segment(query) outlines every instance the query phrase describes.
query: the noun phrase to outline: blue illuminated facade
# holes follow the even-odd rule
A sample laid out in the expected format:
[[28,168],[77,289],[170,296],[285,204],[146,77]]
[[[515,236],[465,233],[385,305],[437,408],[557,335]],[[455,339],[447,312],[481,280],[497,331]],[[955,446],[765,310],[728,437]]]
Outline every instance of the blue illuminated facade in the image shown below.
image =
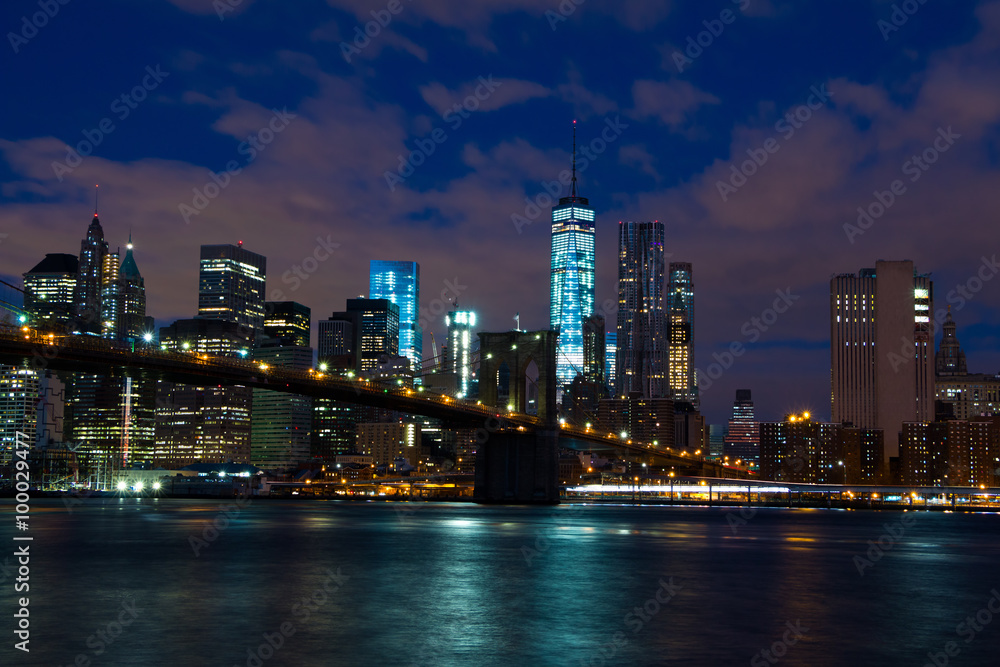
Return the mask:
[[595,211],[589,205],[589,199],[577,195],[575,120],[574,123],[573,166],[571,193],[569,197],[562,197],[552,211],[551,273],[550,288],[550,328],[559,330],[556,374],[558,388],[572,383],[576,376],[584,373],[584,320],[593,314],[595,303]]
[[408,358],[415,375],[419,375],[422,361],[422,328],[419,323],[419,301],[420,269],[418,263],[406,261],[387,261],[371,260],[370,265],[370,299],[388,299],[399,308],[399,329],[398,354]]

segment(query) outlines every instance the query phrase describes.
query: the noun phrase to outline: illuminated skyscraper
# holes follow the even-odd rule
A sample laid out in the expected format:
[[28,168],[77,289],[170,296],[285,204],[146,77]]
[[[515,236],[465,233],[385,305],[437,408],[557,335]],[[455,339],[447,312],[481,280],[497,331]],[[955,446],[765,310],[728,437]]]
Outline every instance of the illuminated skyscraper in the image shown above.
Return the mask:
[[573,176],[570,196],[560,198],[552,213],[550,303],[550,328],[559,330],[557,357],[557,384],[560,388],[571,383],[576,376],[584,373],[583,322],[594,312],[595,296],[595,210],[589,206],[589,199],[577,195],[576,180],[575,121],[574,124]]
[[114,314],[115,318],[114,337],[120,340],[133,341],[142,339],[143,335],[150,332],[145,331],[146,309],[146,299],[144,281],[139,271],[133,256],[133,246],[130,233],[126,254],[118,270],[114,295],[117,302]]
[[79,259],[76,255],[51,253],[24,275],[24,308],[33,323],[37,325],[57,327],[64,331],[70,325],[74,311],[74,295],[76,290]]
[[399,330],[398,353],[410,359],[412,372],[419,376],[422,359],[422,329],[419,323],[420,268],[418,263],[406,261],[387,261],[371,260],[370,265],[370,299],[388,299],[399,308]]
[[692,265],[688,263],[672,262],[669,266],[669,279],[667,289],[668,319],[667,328],[669,386],[675,400],[691,403],[696,409],[699,404],[698,391],[695,378],[694,353],[694,297]]
[[104,233],[97,214],[96,209],[85,238],[81,243],[74,297],[74,313],[80,320],[81,329],[97,333],[101,330],[102,318],[102,301],[105,290],[109,247],[104,237]]
[[478,346],[479,340],[473,329],[476,325],[477,320],[476,313],[471,311],[453,311],[446,316],[446,324],[448,328],[448,351],[446,372],[455,373],[457,386],[457,395],[461,398],[476,395],[478,389],[475,383],[476,370],[473,366],[473,358],[474,346]]
[[265,316],[263,328],[265,339],[265,344],[287,346],[310,347],[311,331],[311,309],[303,304],[291,301],[284,301],[280,302],[268,301],[265,305]]
[[724,455],[729,457],[730,463],[740,459],[746,465],[759,463],[760,457],[760,446],[759,425],[755,418],[754,407],[751,390],[747,389],[736,390],[736,398],[734,402],[732,415],[725,440]]
[[616,363],[616,396],[621,397],[636,392],[647,398],[669,396],[669,386],[666,381],[667,362],[666,317],[664,306],[664,225],[659,222],[629,222],[619,222],[619,292]]
[[881,429],[884,433],[884,450],[883,473],[889,472],[889,459],[898,457],[900,433],[904,422],[929,422],[934,420],[934,355],[931,316],[933,312],[933,284],[928,275],[916,274],[912,260],[898,261],[877,261],[874,269],[863,269],[857,274],[842,274],[831,278],[831,345],[832,419],[834,423],[849,422],[860,429]]
[[249,328],[254,335],[262,330],[265,313],[265,292],[266,258],[261,255],[245,250],[241,242],[237,245],[202,245],[200,256],[198,319],[208,319],[232,322]]
[[359,342],[358,361],[361,373],[371,373],[381,363],[398,354],[399,336],[399,308],[389,299],[347,299],[346,312],[357,313],[359,325]]
[[616,385],[616,369],[617,347],[617,330],[605,331],[605,353],[606,357],[605,366],[605,371],[606,377],[605,382],[606,386],[613,390]]

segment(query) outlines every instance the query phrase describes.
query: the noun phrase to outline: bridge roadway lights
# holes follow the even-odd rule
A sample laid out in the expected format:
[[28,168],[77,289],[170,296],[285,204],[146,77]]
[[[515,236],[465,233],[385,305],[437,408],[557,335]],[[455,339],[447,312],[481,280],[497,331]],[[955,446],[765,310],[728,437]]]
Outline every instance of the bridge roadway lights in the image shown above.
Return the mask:
[[474,501],[481,503],[522,504],[555,504],[559,502],[558,474],[558,430],[539,430],[534,433],[520,433],[516,431],[498,431],[490,434],[488,439],[478,447],[476,457]]

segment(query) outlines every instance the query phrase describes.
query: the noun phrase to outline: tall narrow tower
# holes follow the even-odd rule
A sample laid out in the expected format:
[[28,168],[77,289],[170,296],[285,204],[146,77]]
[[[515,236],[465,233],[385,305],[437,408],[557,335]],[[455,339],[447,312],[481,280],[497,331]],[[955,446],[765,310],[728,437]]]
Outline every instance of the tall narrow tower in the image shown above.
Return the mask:
[[576,170],[576,121],[573,123],[573,165],[570,197],[561,197],[552,212],[550,303],[550,328],[559,330],[556,377],[559,388],[571,383],[577,374],[584,374],[584,320],[593,313],[595,301],[595,213],[587,198],[578,196]]
[[95,212],[87,231],[86,237],[82,240],[74,296],[74,313],[81,321],[81,327],[88,331],[97,332],[101,331],[103,310],[102,305],[105,283],[107,258],[109,250],[99,218],[95,200]]
[[647,398],[669,396],[669,386],[666,381],[667,364],[666,315],[664,307],[664,224],[658,221],[644,222],[619,222],[619,286],[616,363],[616,395],[620,397],[636,392]]
[[695,381],[694,348],[694,301],[693,272],[691,263],[673,262],[669,264],[669,277],[667,290],[668,320],[667,326],[669,385],[675,400],[689,402],[697,408],[699,404],[698,389]]

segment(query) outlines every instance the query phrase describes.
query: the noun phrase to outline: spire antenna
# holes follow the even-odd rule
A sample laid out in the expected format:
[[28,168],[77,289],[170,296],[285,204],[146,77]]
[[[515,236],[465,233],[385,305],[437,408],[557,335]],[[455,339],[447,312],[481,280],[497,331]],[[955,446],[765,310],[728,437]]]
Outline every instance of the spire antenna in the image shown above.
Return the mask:
[[99,185],[95,184],[95,209],[94,216],[97,217],[98,215],[98,203]]
[[577,193],[576,160],[576,120],[573,120],[573,146],[572,169],[572,189],[571,196],[576,197]]

